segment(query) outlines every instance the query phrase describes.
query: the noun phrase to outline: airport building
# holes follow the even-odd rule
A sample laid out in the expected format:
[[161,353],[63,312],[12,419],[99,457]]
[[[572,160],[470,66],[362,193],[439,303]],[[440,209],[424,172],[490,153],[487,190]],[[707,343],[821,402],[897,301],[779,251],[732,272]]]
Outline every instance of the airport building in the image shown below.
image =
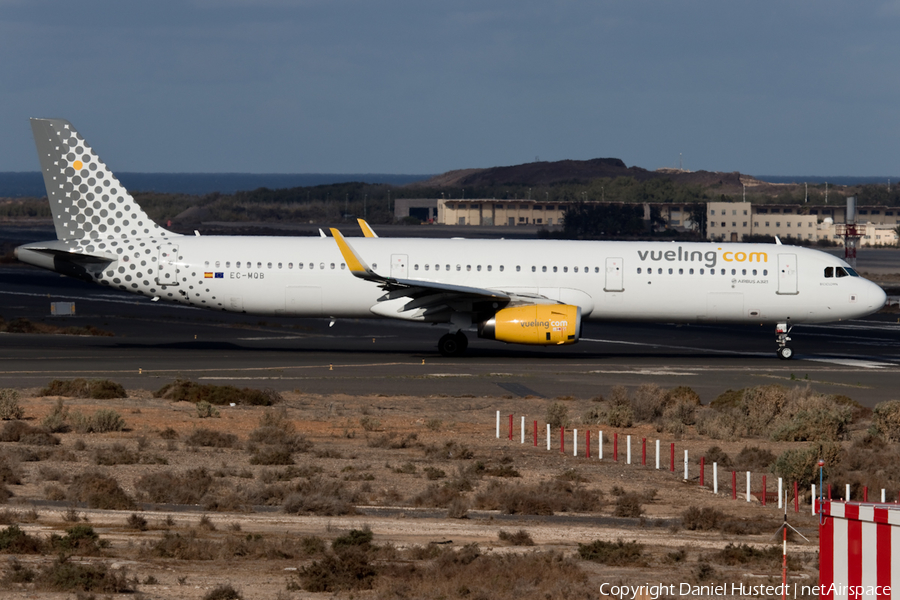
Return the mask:
[[[707,207],[707,239],[714,241],[742,241],[753,236],[777,236],[782,239],[800,239],[813,243],[825,238],[839,245],[843,244],[846,212],[843,205],[826,206],[790,205],[758,205],[748,202],[708,202]],[[531,199],[504,200],[478,199],[397,199],[395,206],[395,218],[399,220],[412,215],[423,221],[444,225],[557,227],[562,225],[565,212],[574,202],[550,202]],[[899,244],[895,229],[900,223],[900,208],[877,206],[859,206],[857,212],[857,230],[860,236],[860,246],[891,246]],[[689,230],[694,228],[688,203],[643,203],[644,217],[649,227],[651,216],[651,207],[659,211],[659,217],[668,229]]]
[[[824,207],[820,205],[813,207],[805,205],[756,205],[746,202],[709,202],[707,206],[707,238],[711,240],[740,241],[750,235],[777,236],[782,239],[800,239],[814,243],[824,238],[842,246],[846,224],[846,210],[844,206]],[[860,206],[857,211],[857,230],[860,237],[860,246],[897,246],[898,238],[895,228],[900,224],[900,209],[881,206]]]

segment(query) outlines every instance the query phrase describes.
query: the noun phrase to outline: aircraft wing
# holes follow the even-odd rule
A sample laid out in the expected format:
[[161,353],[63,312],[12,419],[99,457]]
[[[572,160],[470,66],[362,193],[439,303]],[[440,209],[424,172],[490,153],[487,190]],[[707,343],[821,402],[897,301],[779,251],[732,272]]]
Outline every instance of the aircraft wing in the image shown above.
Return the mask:
[[359,256],[337,229],[332,228],[331,232],[351,273],[356,277],[375,283],[385,290],[386,294],[380,298],[378,302],[386,302],[403,298],[409,301],[398,304],[396,313],[415,311],[419,314],[439,312],[443,310],[462,310],[468,312],[478,311],[477,305],[488,303],[492,312],[514,300],[515,295],[496,290],[413,279],[392,278],[378,274]]

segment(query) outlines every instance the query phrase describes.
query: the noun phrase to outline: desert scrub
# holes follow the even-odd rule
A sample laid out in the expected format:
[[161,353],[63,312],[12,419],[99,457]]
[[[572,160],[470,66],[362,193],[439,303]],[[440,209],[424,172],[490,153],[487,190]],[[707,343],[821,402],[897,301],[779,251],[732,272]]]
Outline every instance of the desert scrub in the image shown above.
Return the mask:
[[900,401],[894,400],[880,403],[874,407],[872,418],[871,432],[889,442],[895,442],[900,441]]
[[578,544],[578,554],[582,559],[612,566],[642,566],[646,563],[643,558],[643,545],[635,541],[627,542],[620,540],[616,542],[608,542],[601,540],[597,540],[589,544]]
[[532,537],[527,531],[521,529],[513,533],[503,530],[498,531],[498,540],[512,546],[534,546],[535,544]]
[[258,390],[247,388],[241,389],[227,385],[199,384],[189,380],[178,379],[174,382],[166,385],[154,392],[153,397],[177,401],[185,401],[194,403],[205,402],[214,405],[242,404],[246,405],[269,406],[282,401],[281,395],[272,389]]
[[19,402],[19,394],[17,390],[11,389],[0,389],[0,420],[22,419],[24,416],[24,411]]
[[114,399],[128,397],[124,387],[117,383],[106,379],[87,380],[82,378],[71,380],[54,379],[37,394],[41,396],[59,396],[94,399]]
[[122,431],[127,427],[124,418],[117,412],[109,409],[98,409],[93,415],[89,416],[76,412],[72,413],[70,417],[71,425],[75,432],[82,434],[89,433],[102,433]]
[[296,433],[294,425],[287,417],[285,409],[281,408],[277,410],[269,410],[260,417],[259,426],[250,433],[248,447],[251,454],[250,463],[262,465],[294,465],[293,453],[309,452],[312,448],[312,444],[304,437]]
[[823,459],[830,470],[840,463],[842,453],[840,447],[835,444],[826,444],[818,443],[799,449],[791,449],[784,452],[774,461],[773,472],[788,482],[797,481],[800,486],[807,488],[813,483],[818,481],[818,468],[817,463],[819,459]]
[[127,510],[135,508],[134,500],[124,492],[115,478],[98,472],[86,472],[74,476],[67,492],[67,499],[72,502],[83,502],[90,508],[114,510]]
[[236,435],[203,428],[194,431],[186,440],[186,444],[193,446],[211,447],[220,448],[232,448],[237,445],[238,439]]
[[562,427],[567,427],[569,424],[568,409],[566,405],[560,402],[553,402],[546,407],[545,422],[550,425],[552,429],[558,429]]
[[686,530],[717,530],[725,520],[725,516],[721,511],[709,507],[699,508],[693,506],[683,511],[681,519],[682,525]]
[[535,485],[520,485],[501,483],[493,479],[486,488],[475,496],[474,502],[477,509],[500,510],[507,514],[551,515],[558,512],[597,512],[603,507],[602,491],[590,489],[564,481],[556,480],[545,481]]

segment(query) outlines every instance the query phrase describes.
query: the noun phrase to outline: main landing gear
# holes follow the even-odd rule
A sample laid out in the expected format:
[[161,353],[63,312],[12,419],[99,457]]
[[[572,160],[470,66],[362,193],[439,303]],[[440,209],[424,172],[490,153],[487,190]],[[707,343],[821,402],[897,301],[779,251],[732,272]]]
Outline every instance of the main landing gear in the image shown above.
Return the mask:
[[461,330],[454,333],[448,333],[441,337],[438,343],[438,347],[440,354],[447,357],[454,356],[459,356],[465,353],[468,343],[467,337]]
[[793,357],[793,350],[786,343],[792,340],[788,335],[793,327],[788,323],[778,323],[776,326],[776,341],[778,346],[777,353],[778,357],[783,360],[787,360]]

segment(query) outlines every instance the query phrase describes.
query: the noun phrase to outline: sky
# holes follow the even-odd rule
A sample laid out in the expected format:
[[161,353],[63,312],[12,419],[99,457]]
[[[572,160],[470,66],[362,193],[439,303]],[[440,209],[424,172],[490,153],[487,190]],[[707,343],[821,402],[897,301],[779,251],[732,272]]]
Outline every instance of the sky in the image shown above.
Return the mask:
[[68,118],[113,171],[285,173],[425,173],[563,159],[620,158],[629,166],[739,172],[758,175],[887,176],[900,174],[900,1],[742,0],[461,0],[447,1],[266,0],[96,1],[0,0],[0,171],[38,171],[28,117]]

